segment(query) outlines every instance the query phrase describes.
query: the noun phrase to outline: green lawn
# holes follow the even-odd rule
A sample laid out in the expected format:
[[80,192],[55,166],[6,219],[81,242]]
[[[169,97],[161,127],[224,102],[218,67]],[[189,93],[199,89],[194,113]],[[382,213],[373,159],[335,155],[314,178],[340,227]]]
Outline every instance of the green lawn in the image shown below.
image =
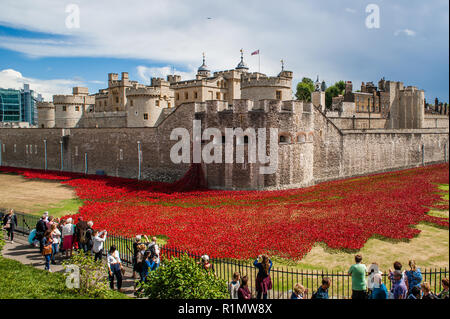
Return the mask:
[[70,214],[74,214],[78,212],[79,207],[83,206],[83,201],[77,198],[69,199],[62,200],[56,203],[48,205],[37,205],[33,207],[32,212],[33,215],[42,215],[45,211],[49,211],[49,216],[60,217]]
[[[31,266],[24,265],[17,261],[0,257],[0,276],[1,280],[0,289],[0,299],[91,299],[92,297],[85,295],[81,295],[65,287],[65,278],[63,274],[59,273],[49,273],[43,270],[37,269]],[[129,298],[125,295],[112,290],[107,298],[114,299],[120,299]]]

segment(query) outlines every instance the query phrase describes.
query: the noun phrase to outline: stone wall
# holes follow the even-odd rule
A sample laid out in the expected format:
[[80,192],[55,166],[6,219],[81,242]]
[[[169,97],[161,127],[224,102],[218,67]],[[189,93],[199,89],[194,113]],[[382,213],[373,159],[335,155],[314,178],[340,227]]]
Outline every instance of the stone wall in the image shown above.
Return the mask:
[[170,150],[177,141],[170,141],[170,134],[174,128],[186,128],[192,136],[192,120],[201,119],[203,127],[232,128],[278,128],[280,136],[286,136],[283,141],[279,140],[279,162],[276,174],[266,175],[259,174],[259,164],[242,163],[224,164],[203,164],[210,188],[233,189],[277,189],[307,186],[324,181],[419,166],[448,160],[448,128],[440,129],[389,130],[383,129],[361,130],[342,130],[309,102],[265,100],[257,102],[246,100],[235,100],[231,110],[225,101],[210,101],[206,103],[184,104],[173,111],[155,127],[141,128],[73,128],[69,129],[47,128],[14,129],[0,128],[1,153],[2,165],[43,169],[45,165],[44,145],[47,146],[47,169],[80,172],[85,172],[87,156],[87,173],[93,174],[102,169],[107,175],[134,178],[139,176],[139,146],[142,152],[141,178],[169,182],[177,180],[188,170],[190,164],[174,164],[170,158]]

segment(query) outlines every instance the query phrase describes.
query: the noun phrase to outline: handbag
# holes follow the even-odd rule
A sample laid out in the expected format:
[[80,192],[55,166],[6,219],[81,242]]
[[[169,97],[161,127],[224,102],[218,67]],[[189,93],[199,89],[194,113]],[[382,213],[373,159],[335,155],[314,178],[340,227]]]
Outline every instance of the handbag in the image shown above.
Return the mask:
[[43,249],[42,253],[44,256],[47,255],[52,254],[52,244],[50,244],[48,245],[43,247]]

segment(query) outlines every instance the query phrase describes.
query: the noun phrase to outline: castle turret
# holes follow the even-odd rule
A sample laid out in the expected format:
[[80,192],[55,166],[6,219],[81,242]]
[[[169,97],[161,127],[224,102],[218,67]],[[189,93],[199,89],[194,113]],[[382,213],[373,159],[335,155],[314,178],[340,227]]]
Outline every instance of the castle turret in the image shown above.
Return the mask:
[[92,107],[95,103],[95,96],[88,96],[88,88],[79,87],[75,87],[73,90],[73,95],[53,95],[53,102],[55,109],[55,127],[62,128],[70,128],[77,127],[80,120],[88,108]]
[[55,107],[53,103],[51,102],[37,102],[36,107],[37,105],[38,117],[38,127],[41,128],[51,128],[55,127]]
[[203,53],[203,61],[202,65],[198,68],[197,76],[196,77],[197,79],[206,78],[210,76],[210,71],[207,66],[205,60],[205,53]]
[[256,101],[266,99],[273,99],[285,101],[288,100],[292,100],[292,72],[283,70],[277,77],[267,77],[266,75],[259,73],[243,73],[241,76],[241,98],[254,100]]

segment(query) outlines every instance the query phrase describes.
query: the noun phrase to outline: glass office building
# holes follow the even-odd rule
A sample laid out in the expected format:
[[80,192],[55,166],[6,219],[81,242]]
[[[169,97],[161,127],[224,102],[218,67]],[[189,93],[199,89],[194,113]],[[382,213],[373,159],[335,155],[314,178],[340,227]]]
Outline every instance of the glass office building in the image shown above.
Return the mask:
[[37,125],[37,113],[36,102],[43,100],[41,95],[36,93],[30,89],[28,84],[24,84],[24,89],[19,90],[11,89],[0,89],[0,122],[27,122],[31,125]]

